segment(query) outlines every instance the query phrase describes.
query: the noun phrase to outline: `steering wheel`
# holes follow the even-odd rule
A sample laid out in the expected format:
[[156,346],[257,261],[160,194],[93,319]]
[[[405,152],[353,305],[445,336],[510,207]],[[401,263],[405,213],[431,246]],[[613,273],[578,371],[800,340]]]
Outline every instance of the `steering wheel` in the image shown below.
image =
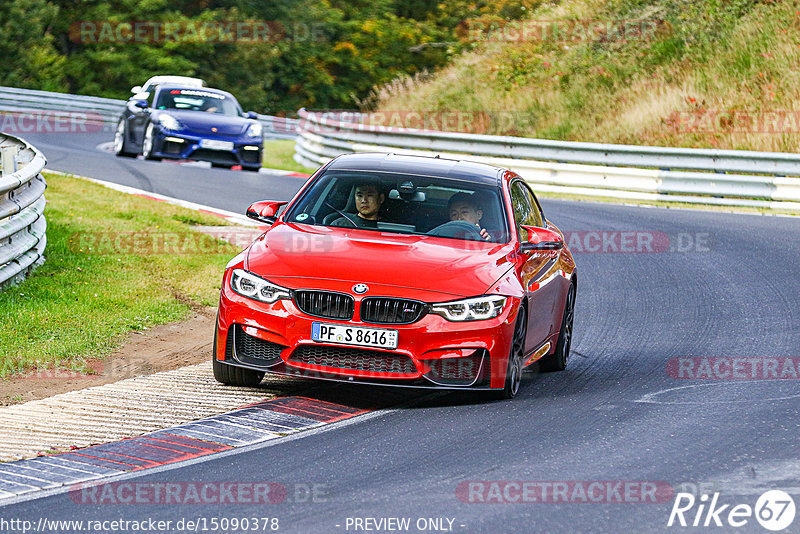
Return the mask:
[[[348,221],[353,227],[358,228],[358,226],[355,222],[350,215],[336,208],[327,201],[323,203],[334,210],[334,213],[328,214],[323,220],[323,224],[329,225],[335,220],[342,217]],[[330,217],[333,215],[337,215],[340,217]]]
[[449,221],[430,230],[427,234],[432,236],[458,238],[462,238],[468,240],[485,241],[481,235],[480,230],[476,225],[466,221]]

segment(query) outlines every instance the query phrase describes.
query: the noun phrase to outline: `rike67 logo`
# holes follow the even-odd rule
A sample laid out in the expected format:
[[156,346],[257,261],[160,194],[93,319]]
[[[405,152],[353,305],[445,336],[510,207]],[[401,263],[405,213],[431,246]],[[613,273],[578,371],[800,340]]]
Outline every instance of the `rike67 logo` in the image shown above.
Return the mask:
[[762,494],[757,500],[754,507],[749,504],[744,503],[732,505],[718,503],[720,493],[714,493],[709,503],[709,495],[703,494],[697,499],[692,493],[677,493],[669,518],[667,526],[740,527],[747,525],[754,517],[763,528],[772,531],[781,531],[789,527],[794,521],[796,512],[795,503],[789,494],[780,490],[771,490]]

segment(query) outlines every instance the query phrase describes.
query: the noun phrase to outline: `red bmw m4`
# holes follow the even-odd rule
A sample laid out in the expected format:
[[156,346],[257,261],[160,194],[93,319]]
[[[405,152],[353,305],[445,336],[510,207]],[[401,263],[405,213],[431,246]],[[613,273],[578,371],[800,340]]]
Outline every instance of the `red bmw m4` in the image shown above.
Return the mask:
[[499,397],[512,399],[518,392],[524,367],[535,364],[539,370],[561,371],[567,366],[572,336],[577,270],[560,230],[547,220],[536,197],[523,179],[510,170],[467,161],[385,154],[352,154],[339,156],[317,171],[290,202],[262,201],[252,204],[246,214],[270,227],[227,265],[222,286],[213,352],[214,376],[221,383],[239,386],[258,385],[266,372],[319,379],[408,387],[489,390]]

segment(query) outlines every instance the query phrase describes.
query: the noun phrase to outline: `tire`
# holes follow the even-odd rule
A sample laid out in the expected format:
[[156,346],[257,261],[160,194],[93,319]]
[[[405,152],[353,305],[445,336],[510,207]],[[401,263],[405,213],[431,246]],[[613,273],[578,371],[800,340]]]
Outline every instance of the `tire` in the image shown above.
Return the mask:
[[544,372],[556,372],[565,370],[568,362],[571,345],[573,330],[575,296],[576,292],[574,284],[570,284],[567,295],[561,327],[554,354],[543,357],[540,363],[540,370]]
[[128,135],[127,128],[127,123],[125,119],[121,118],[118,123],[115,133],[114,144],[113,143],[115,156],[122,157],[137,157],[137,152],[131,152],[127,139]]
[[259,172],[261,168],[260,166],[242,166],[243,170],[251,172]]
[[261,382],[266,372],[246,369],[226,364],[218,360],[215,353],[217,345],[216,341],[217,339],[215,331],[212,353],[212,365],[214,378],[220,383],[231,386],[244,387],[255,387]]
[[148,122],[145,131],[145,135],[142,144],[142,154],[146,160],[156,161],[160,161],[161,158],[152,155],[153,147],[153,127],[152,123]]
[[501,400],[513,399],[518,393],[521,382],[523,370],[524,348],[525,340],[527,332],[527,312],[524,304],[521,304],[519,310],[512,340],[512,344],[509,356],[504,389],[493,393],[494,398]]

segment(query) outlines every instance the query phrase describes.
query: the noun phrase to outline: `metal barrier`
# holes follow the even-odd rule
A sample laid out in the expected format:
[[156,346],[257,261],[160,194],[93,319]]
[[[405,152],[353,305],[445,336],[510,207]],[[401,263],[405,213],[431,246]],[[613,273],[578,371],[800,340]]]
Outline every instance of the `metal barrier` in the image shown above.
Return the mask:
[[[5,112],[12,114],[33,114],[43,112],[57,112],[73,118],[78,117],[83,124],[102,127],[103,131],[114,132],[121,114],[125,108],[126,101],[122,100],[16,88],[0,86],[0,113]],[[296,128],[297,120],[258,114],[258,119],[261,124],[266,137],[292,139],[296,137]]]
[[43,195],[46,187],[46,182],[41,173],[46,163],[46,159],[38,149],[21,139],[0,133],[0,286],[20,280],[31,270],[44,261],[43,255],[46,245],[46,224],[44,213],[46,201]]
[[402,154],[450,157],[487,163],[513,169],[540,191],[625,199],[658,200],[693,203],[763,207],[800,210],[800,154],[782,153],[581,143],[503,136],[498,136],[393,128],[368,124],[368,118],[360,123],[358,114],[348,114],[348,121],[339,120],[336,114],[317,113],[301,109],[294,159],[305,166],[318,167],[339,154],[358,152],[388,152]]

